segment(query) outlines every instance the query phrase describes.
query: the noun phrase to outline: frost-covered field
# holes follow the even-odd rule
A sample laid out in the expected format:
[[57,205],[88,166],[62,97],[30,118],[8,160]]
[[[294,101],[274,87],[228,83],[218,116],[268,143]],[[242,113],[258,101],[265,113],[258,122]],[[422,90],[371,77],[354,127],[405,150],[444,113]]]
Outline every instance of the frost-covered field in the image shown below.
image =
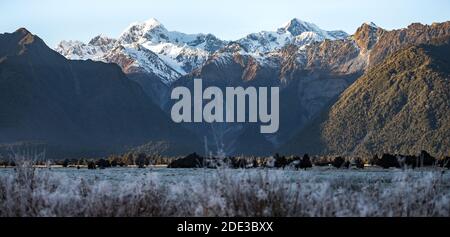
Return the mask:
[[152,169],[118,168],[100,170],[74,169],[67,168],[37,169],[24,167],[17,169],[0,169],[0,216],[446,216],[450,216],[450,173],[439,170],[418,170],[412,171],[372,169],[360,170],[337,170],[329,168],[322,169],[316,168],[306,171],[263,169],[240,170],[179,169],[156,168]]

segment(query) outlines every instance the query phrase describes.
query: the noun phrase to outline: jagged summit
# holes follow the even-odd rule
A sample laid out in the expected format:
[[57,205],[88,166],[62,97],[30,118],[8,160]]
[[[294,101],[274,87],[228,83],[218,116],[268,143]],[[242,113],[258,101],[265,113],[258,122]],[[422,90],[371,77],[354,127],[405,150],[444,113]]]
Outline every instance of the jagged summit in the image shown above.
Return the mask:
[[107,44],[113,41],[115,41],[115,39],[114,39],[102,34],[99,35],[91,39],[88,44],[95,45],[102,45]]
[[293,18],[293,19],[287,22],[280,27],[277,31],[277,32],[284,33],[288,32],[292,34],[294,36],[299,36],[305,33],[311,32],[319,35],[325,37],[323,38],[332,39],[339,39],[347,37],[349,35],[345,32],[340,30],[328,31],[322,29],[316,25],[316,24],[304,21],[297,18]]
[[13,33],[23,34],[21,35],[31,34],[31,32],[26,29],[27,28],[22,27],[18,29]]
[[290,32],[292,35],[297,36],[305,32],[315,32],[322,31],[318,26],[312,23],[306,22],[301,20],[297,18],[293,18],[293,19],[286,23],[282,25],[283,26],[278,29],[279,32]]
[[252,54],[262,54],[281,49],[283,47],[288,44],[293,44],[300,47],[303,47],[312,43],[328,39],[333,40],[346,38],[348,34],[342,31],[327,31],[320,28],[315,24],[303,21],[297,18],[294,18],[280,27],[275,31],[264,31],[257,33],[250,34],[247,36],[237,41],[246,49],[246,51]]
[[151,18],[143,22],[137,22],[133,23],[123,31],[119,38],[119,41],[124,44],[136,43],[148,40],[155,42],[167,41],[168,30],[157,20],[155,18]]
[[150,18],[150,19],[143,21],[137,21],[132,23],[124,30],[122,34],[127,32],[128,31],[132,28],[134,27],[138,27],[143,28],[150,29],[158,27],[164,27],[158,20],[154,18]]
[[145,21],[144,20],[144,24],[148,26],[149,27],[157,27],[163,25],[155,18],[151,18],[149,19]]
[[13,32],[13,33],[7,34],[12,36],[13,39],[18,41],[18,44],[22,45],[23,44],[27,44],[32,42],[38,37],[34,35],[29,31],[25,28],[22,27]]
[[358,28],[353,36],[354,39],[363,52],[365,52],[369,50],[373,47],[380,37],[384,30],[383,29],[372,22],[365,22]]
[[[36,49],[39,48],[46,48],[45,42],[40,38],[29,31],[25,28],[20,28],[12,33],[6,33],[1,36],[0,42],[4,47],[0,50],[0,54],[9,55],[20,55],[26,52],[29,52],[29,49],[32,48]],[[0,59],[2,58],[0,55]]]
[[379,26],[375,24],[376,23],[369,21],[371,22],[364,22],[363,25],[367,25],[373,28],[379,28]]

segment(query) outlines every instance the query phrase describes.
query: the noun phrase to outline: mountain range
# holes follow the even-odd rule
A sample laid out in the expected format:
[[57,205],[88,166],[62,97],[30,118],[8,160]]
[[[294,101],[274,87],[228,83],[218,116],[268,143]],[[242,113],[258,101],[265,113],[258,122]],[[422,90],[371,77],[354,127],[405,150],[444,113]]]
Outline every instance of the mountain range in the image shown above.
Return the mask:
[[[219,50],[238,50],[240,54],[250,55],[262,61],[271,52],[279,49],[288,44],[294,44],[301,47],[314,42],[326,39],[340,39],[348,36],[344,31],[325,31],[313,24],[294,19],[285,24],[275,31],[267,31],[251,34],[234,42],[221,40],[211,34],[188,34],[168,30],[157,20],[153,18],[146,21],[133,23],[123,31],[117,39],[110,38],[102,35],[96,36],[86,44],[79,41],[61,41],[55,50],[69,59],[90,59],[98,61],[117,63],[129,77],[139,83],[147,93],[157,104],[164,106],[167,101],[167,88],[177,80],[199,68]],[[233,47],[234,43],[240,44],[239,48]]]
[[[151,19],[144,22],[131,24],[117,39],[100,35],[85,43],[77,41],[62,41],[55,49],[62,57],[42,44],[39,57],[22,56],[20,49],[10,55],[6,53],[12,45],[22,45],[22,37],[11,38],[11,34],[2,35],[1,47],[0,62],[0,90],[7,94],[1,99],[6,101],[0,113],[9,114],[9,120],[0,121],[0,129],[7,131],[0,143],[40,137],[29,136],[23,131],[38,131],[43,134],[53,130],[55,134],[69,131],[64,126],[74,125],[73,132],[82,133],[81,137],[58,135],[51,139],[66,144],[80,144],[86,135],[89,139],[83,146],[106,150],[118,147],[147,143],[152,144],[162,140],[174,145],[165,149],[182,152],[189,150],[203,151],[231,155],[269,155],[275,152],[290,153],[365,155],[387,152],[415,153],[426,149],[437,155],[449,155],[449,112],[448,41],[450,34],[450,22],[425,25],[414,23],[404,29],[386,30],[373,23],[364,23],[351,35],[341,31],[326,31],[311,23],[293,19],[275,30],[254,33],[234,41],[222,40],[211,34],[188,34],[168,30],[157,20]],[[280,131],[271,135],[260,135],[257,124],[172,124],[168,115],[172,102],[168,93],[176,86],[193,87],[193,78],[202,78],[204,86],[280,86]],[[36,112],[31,108],[47,107],[56,101],[61,115],[72,119],[57,119],[62,127],[54,127],[50,122],[45,131],[30,125],[9,125],[20,115],[8,112],[16,110],[29,120]],[[44,100],[35,100],[36,105],[30,106],[18,99],[24,92],[26,84],[30,93],[38,93]],[[65,70],[55,70],[53,60],[44,66],[32,67],[28,66],[39,62],[39,58],[54,58]],[[133,90],[121,88],[107,79],[114,81],[111,73],[102,73],[116,70],[121,82],[130,84]],[[111,125],[118,123],[124,128],[110,133],[111,128],[102,122],[106,115],[110,115]],[[78,80],[84,80],[84,91],[90,91],[89,96],[77,95]],[[9,73],[14,67],[26,83],[12,80],[17,75]],[[45,90],[36,86],[34,77],[47,82]],[[122,98],[130,97],[118,107],[113,106]],[[11,61],[12,56],[31,63]],[[139,113],[148,114],[146,119],[138,120]],[[116,135],[116,140],[107,140],[111,133]],[[96,98],[108,94],[92,103],[88,98]],[[25,44],[26,51],[36,51]],[[42,109],[50,114],[55,112],[47,108]],[[63,79],[46,79],[48,75]],[[72,90],[66,98],[64,90]],[[78,141],[63,141],[69,137]],[[123,113],[134,118],[125,119]],[[99,88],[104,83],[111,86]],[[86,121],[97,116],[98,120]],[[43,121],[52,121],[44,116]],[[78,119],[80,113],[86,115]]]
[[170,119],[144,92],[138,84],[128,79],[119,66],[100,62],[76,60],[68,60],[45,45],[41,39],[22,28],[13,33],[0,35],[0,144],[29,141],[34,142],[38,141],[47,144],[49,148],[48,157],[64,156],[99,155],[111,152],[121,152],[127,147],[149,143],[154,144],[155,149],[162,147],[160,152],[174,155],[198,150],[200,142],[196,142],[195,136],[185,129],[174,123]]
[[[219,39],[211,34],[187,34],[175,31],[169,31],[157,20],[153,18],[146,21],[133,23],[116,39],[101,35],[96,36],[86,44],[79,41],[61,41],[55,50],[69,59],[90,59],[100,61],[119,63],[125,71],[129,68],[130,64],[141,67],[145,72],[156,74],[166,84],[170,84],[181,76],[189,73],[198,68],[215,52],[232,43]],[[288,44],[293,44],[301,47],[317,41],[342,39],[348,37],[347,33],[340,31],[325,31],[313,24],[297,19],[293,19],[275,31],[265,31],[254,33],[236,41],[242,48],[244,53],[257,57],[281,48]],[[116,60],[121,54],[130,59],[133,63],[121,63]]]
[[450,101],[450,37],[445,37],[426,44],[412,45],[394,53],[382,62],[371,68],[347,89],[314,120],[293,138],[281,149],[289,153],[304,152],[330,154],[370,156],[381,151],[396,154],[410,154],[414,151],[426,150],[439,155],[448,155],[450,143],[450,119],[449,115]]

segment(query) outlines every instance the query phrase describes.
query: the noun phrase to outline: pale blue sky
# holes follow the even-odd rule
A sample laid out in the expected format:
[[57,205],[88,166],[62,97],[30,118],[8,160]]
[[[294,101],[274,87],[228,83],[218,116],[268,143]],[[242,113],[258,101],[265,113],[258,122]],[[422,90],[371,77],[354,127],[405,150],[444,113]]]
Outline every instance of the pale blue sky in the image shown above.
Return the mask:
[[20,27],[25,27],[42,38],[53,48],[62,39],[74,39],[86,41],[100,33],[116,38],[131,22],[142,21],[152,17],[156,18],[170,30],[175,30],[188,33],[212,33],[223,39],[230,40],[239,38],[249,33],[265,30],[273,30],[294,17],[307,21],[315,23],[320,27],[327,30],[341,29],[352,34],[361,23],[371,21],[384,28],[389,29],[406,27],[412,22],[419,22],[428,24],[450,20],[450,0],[379,0],[375,1],[341,0],[231,0],[224,1],[204,0],[129,0],[125,1],[109,0],[38,0],[34,1],[26,0],[0,0],[0,33],[13,31]]

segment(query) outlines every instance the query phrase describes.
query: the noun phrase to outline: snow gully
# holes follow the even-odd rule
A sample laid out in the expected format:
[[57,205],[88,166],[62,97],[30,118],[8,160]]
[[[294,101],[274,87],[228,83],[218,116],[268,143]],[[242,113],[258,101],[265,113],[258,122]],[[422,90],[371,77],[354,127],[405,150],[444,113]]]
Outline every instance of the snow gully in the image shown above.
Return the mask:
[[[193,122],[198,123],[205,122],[209,123],[220,122],[232,123],[236,122],[241,123],[247,122],[254,123],[261,122],[260,132],[265,134],[276,133],[279,128],[279,87],[270,87],[270,106],[268,102],[268,87],[259,87],[258,89],[254,87],[225,87],[225,98],[221,88],[217,87],[209,87],[203,90],[202,79],[194,79],[194,86],[193,99],[190,90],[186,87],[181,86],[173,89],[171,95],[171,100],[179,100],[172,106],[171,113],[172,120],[177,123],[186,122]],[[248,111],[246,108],[248,104]]]

